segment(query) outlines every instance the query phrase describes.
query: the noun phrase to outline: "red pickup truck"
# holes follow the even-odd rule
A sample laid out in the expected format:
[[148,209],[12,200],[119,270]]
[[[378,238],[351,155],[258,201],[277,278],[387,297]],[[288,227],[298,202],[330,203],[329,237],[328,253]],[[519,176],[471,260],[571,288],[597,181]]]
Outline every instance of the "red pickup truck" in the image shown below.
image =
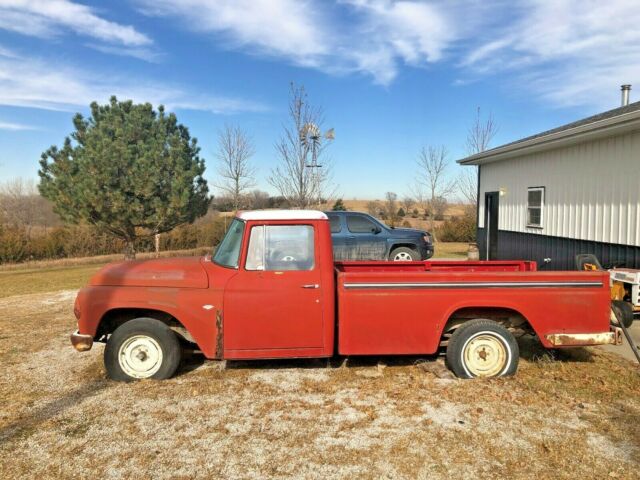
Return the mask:
[[322,211],[248,211],[237,215],[213,257],[165,259],[113,263],[101,269],[77,295],[74,311],[79,329],[71,335],[72,343],[78,351],[90,350],[94,341],[105,342],[104,360],[108,376],[117,380],[172,377],[179,365],[183,346],[193,344],[209,359],[256,359],[330,357],[334,355],[404,355],[433,354],[444,348],[448,365],[458,377],[489,377],[515,374],[520,351],[514,335],[524,332],[534,333],[547,348],[620,343],[620,331],[610,325],[609,273],[605,272],[537,272],[535,262],[518,261],[333,262],[329,221]]

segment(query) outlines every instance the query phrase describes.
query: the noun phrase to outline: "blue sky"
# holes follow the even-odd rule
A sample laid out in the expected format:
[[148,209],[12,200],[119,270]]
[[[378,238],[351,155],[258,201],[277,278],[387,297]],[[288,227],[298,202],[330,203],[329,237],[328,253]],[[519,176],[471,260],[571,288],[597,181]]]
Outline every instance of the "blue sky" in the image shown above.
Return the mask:
[[[478,107],[485,113],[491,112],[500,128],[494,146],[619,105],[619,84],[640,82],[640,12],[635,1],[536,1],[242,0],[114,0],[101,2],[62,0],[0,0],[0,181],[15,177],[36,178],[40,153],[70,133],[72,114],[85,111],[92,100],[105,102],[110,95],[167,105],[198,139],[207,163],[207,179],[215,183],[216,132],[226,123],[242,125],[255,139],[259,188],[275,193],[265,180],[277,159],[274,147],[286,118],[289,82],[304,84],[313,103],[323,106],[327,127],[335,127],[336,139],[329,149],[339,193],[345,198],[381,198],[387,190],[407,194],[415,176],[417,154],[422,145],[447,145],[453,161],[465,155],[465,135]],[[450,176],[457,175],[459,167],[451,165]]]

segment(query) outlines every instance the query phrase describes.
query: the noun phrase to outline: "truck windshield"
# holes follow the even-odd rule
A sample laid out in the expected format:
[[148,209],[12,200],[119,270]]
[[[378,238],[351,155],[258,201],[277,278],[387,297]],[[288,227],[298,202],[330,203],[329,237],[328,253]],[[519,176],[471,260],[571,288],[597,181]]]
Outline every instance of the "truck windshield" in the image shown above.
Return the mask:
[[245,224],[242,220],[234,219],[229,228],[224,238],[218,247],[212,260],[217,264],[225,267],[238,268],[239,257]]

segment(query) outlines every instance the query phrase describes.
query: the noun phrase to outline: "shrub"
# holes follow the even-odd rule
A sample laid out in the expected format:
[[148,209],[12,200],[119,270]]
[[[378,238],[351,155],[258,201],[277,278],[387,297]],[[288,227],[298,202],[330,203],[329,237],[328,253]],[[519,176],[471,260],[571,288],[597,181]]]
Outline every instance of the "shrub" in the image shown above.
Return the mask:
[[466,214],[466,215],[455,217],[445,221],[436,231],[438,240],[445,242],[470,242],[475,241],[476,235],[476,219],[473,215]]
[[[58,227],[44,231],[29,238],[24,229],[4,225],[0,225],[0,263],[17,263],[21,261],[94,256],[123,253],[124,241],[98,231],[94,227],[85,225]],[[230,219],[217,216],[208,216],[193,224],[183,225],[166,234],[161,234],[161,250],[183,250],[203,247],[212,248],[220,242],[226,232]],[[137,239],[136,250],[140,252],[151,252],[155,250],[154,236],[144,236]]]
[[346,211],[347,209],[345,205],[344,204],[342,199],[337,199],[332,208],[332,211]]
[[406,216],[406,214],[403,208],[402,207],[398,209],[397,216],[401,218],[402,218]]
[[25,231],[21,228],[3,226],[5,227],[0,227],[0,263],[15,262],[20,262],[25,259],[27,250],[27,236]]

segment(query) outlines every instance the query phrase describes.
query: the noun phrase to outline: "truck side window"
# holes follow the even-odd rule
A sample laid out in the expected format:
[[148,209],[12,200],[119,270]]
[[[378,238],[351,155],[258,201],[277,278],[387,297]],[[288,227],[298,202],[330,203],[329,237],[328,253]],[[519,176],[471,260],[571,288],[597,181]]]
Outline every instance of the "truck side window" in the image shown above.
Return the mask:
[[314,266],[314,228],[307,225],[268,225],[266,226],[255,226],[251,229],[246,262],[245,266],[246,270],[284,271],[289,270],[312,270]]
[[330,224],[330,229],[331,233],[338,233],[341,231],[341,227],[340,216],[336,215],[328,215]]
[[347,215],[347,224],[348,230],[352,233],[371,233],[376,229],[376,225],[368,219],[364,217],[357,215]]

